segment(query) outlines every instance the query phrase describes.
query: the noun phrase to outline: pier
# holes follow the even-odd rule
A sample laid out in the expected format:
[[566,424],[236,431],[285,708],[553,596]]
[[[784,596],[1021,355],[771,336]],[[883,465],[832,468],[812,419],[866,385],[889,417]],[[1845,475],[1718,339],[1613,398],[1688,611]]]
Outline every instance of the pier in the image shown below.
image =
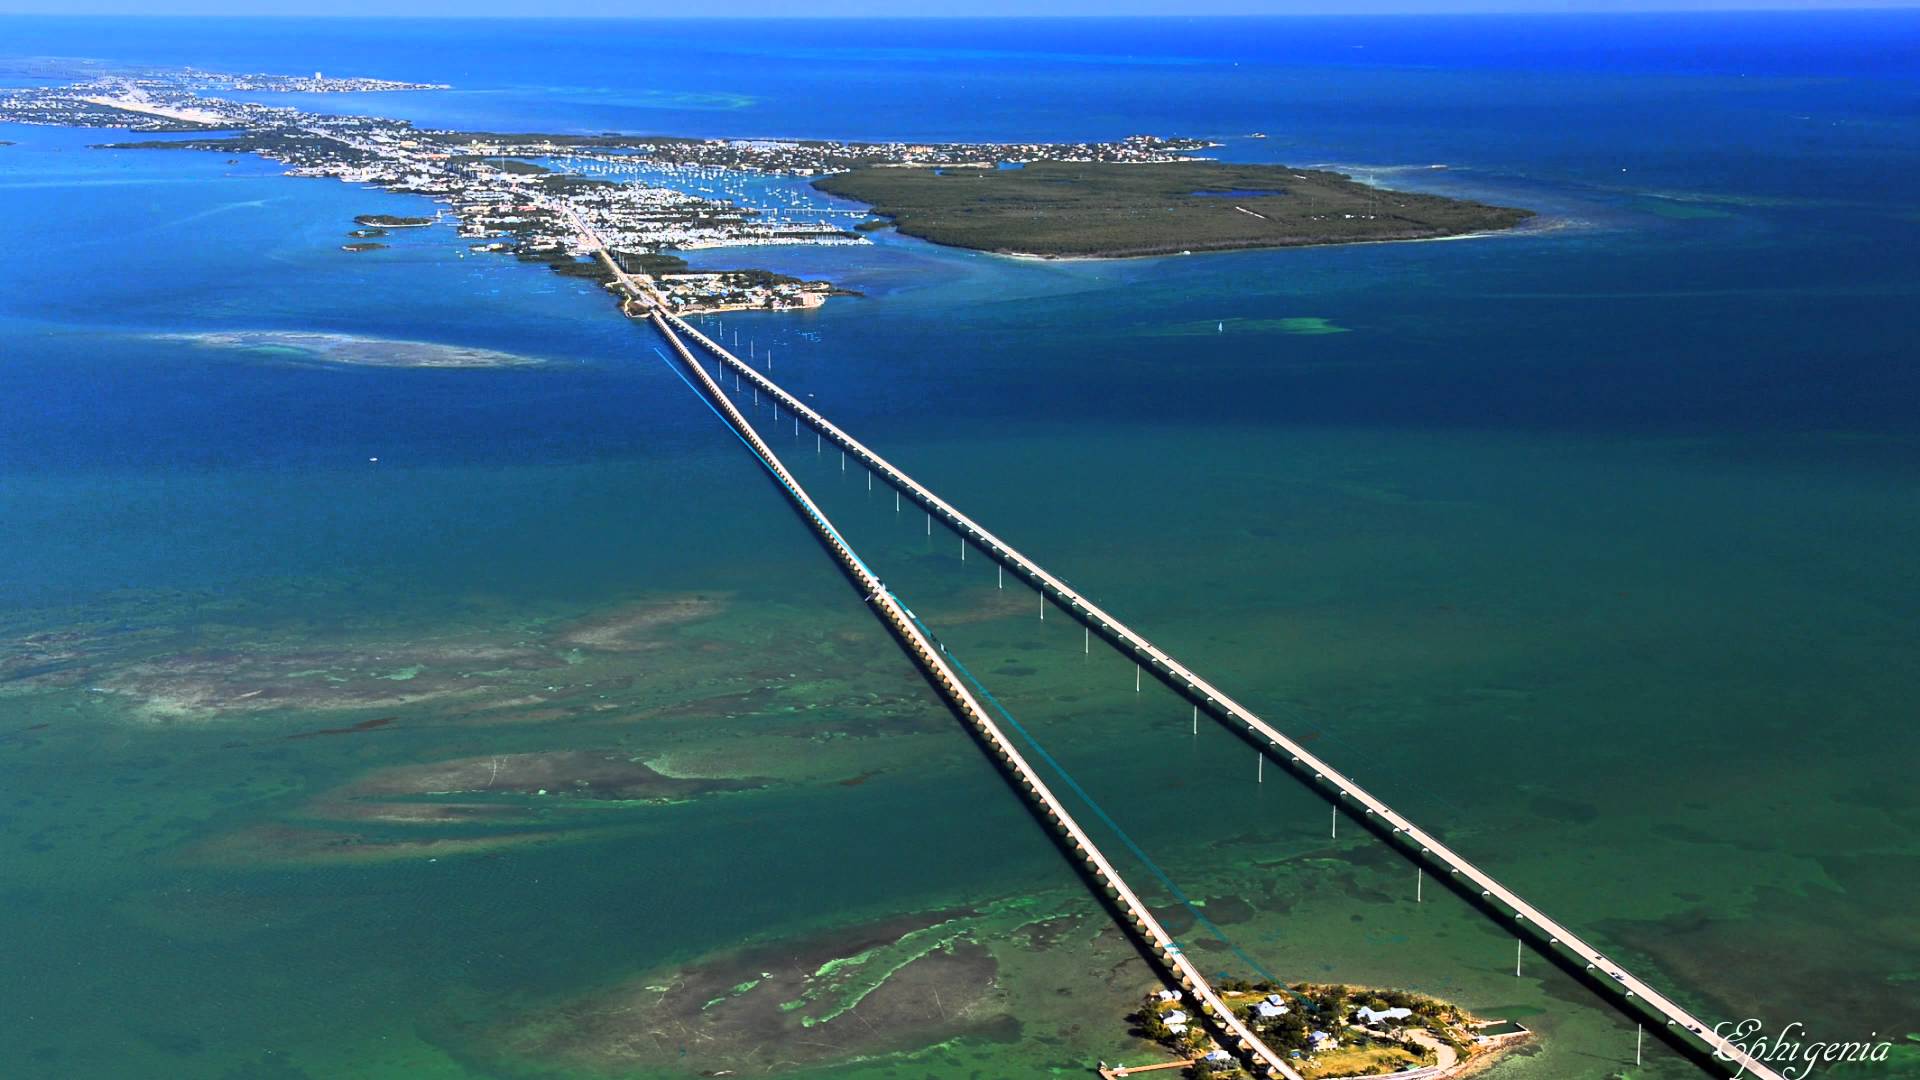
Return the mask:
[[1194,1064],[1195,1059],[1188,1058],[1137,1066],[1108,1066],[1103,1063],[1097,1071],[1102,1080],[1121,1080],[1126,1077],[1174,1069],[1184,1069]]
[[[1631,1012],[1660,1018],[1678,1043],[1710,1054],[1736,1075],[1784,1080],[1780,1073],[1712,1029],[1710,1025],[1638,977],[1300,744],[934,493],[659,303],[648,316],[714,394],[718,389],[682,343],[682,334],[761,392],[923,508],[975,548],[1029,582],[1043,598],[1072,616],[1207,714],[1303,779],[1420,864],[1445,875],[1450,882],[1548,953],[1591,974],[1591,980]],[[1135,899],[1128,901],[1144,920],[1143,931],[1166,962],[1182,971],[1181,984],[1189,989],[1208,986]],[[1018,761],[1017,753],[935,655],[941,674],[935,681],[966,697],[961,712],[982,731],[991,731],[997,754]],[[1048,794],[1044,800],[1054,821],[1067,820]],[[1275,1075],[1295,1075],[1266,1051]],[[1214,998],[1207,1008],[1231,1021],[1233,1015]],[[1239,1049],[1259,1044],[1249,1032]],[[1030,790],[1044,790],[1022,776]],[[832,544],[846,549],[835,533]]]

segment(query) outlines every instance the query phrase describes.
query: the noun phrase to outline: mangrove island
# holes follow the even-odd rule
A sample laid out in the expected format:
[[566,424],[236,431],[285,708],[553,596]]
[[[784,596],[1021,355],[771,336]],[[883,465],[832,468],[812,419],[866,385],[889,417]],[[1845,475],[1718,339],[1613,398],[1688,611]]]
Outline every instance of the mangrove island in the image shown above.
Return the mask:
[[1530,211],[1444,197],[1375,188],[1338,172],[1196,160],[1153,163],[1041,161],[1014,168],[964,168],[864,167],[815,179],[814,188],[868,204],[905,234],[947,245],[994,252],[1055,257],[1134,257],[1222,250],[1449,237],[1507,229],[1533,216]]

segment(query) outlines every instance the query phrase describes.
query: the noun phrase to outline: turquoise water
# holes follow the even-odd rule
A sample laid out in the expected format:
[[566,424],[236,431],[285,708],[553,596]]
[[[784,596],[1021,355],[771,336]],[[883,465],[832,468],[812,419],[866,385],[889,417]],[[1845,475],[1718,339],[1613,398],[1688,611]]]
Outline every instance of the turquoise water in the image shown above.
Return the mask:
[[[1920,272],[1911,15],[1801,18],[747,27],[718,42],[687,25],[600,27],[591,66],[554,60],[578,29],[552,25],[160,23],[7,20],[9,52],[447,80],[455,92],[326,105],[498,128],[991,138],[1193,133],[1230,136],[1224,157],[1342,163],[1378,179],[1541,208],[1549,227],[1494,239],[1107,263],[1024,264],[886,237],[872,248],[755,251],[774,268],[828,276],[866,294],[806,315],[726,317],[830,416],[1652,979],[1711,1016],[1802,1022],[1823,1038],[1905,1038],[1916,1002],[1913,612],[1920,513],[1911,355]],[[418,202],[210,155],[89,152],[102,133],[6,128],[0,166],[16,257],[0,270],[0,508],[1,931],[10,946],[0,1057],[44,1077],[686,1075],[712,1063],[530,1054],[516,1036],[577,1002],[749,941],[787,941],[892,915],[978,906],[1018,1035],[969,1036],[832,1075],[1022,1076],[1144,1054],[1118,1018],[1153,977],[1109,931],[1083,889],[732,438],[595,290],[416,229],[365,255],[339,251],[354,214],[414,211]],[[1250,752],[1096,649],[977,559],[783,428],[775,441],[861,551],[1155,861],[1261,966],[1287,977],[1418,985],[1544,1032],[1495,1076],[1698,1075],[1663,1046],[1634,1070],[1631,1023],[1536,957],[1514,979],[1510,938],[1439,889],[1412,904],[1412,871],[1274,770],[1256,785]],[[368,787],[400,767],[586,748],[761,787],[667,804],[575,807],[521,796],[511,822],[406,823]],[[167,337],[215,331],[306,331],[484,347],[548,361],[500,370],[405,370],[321,364]],[[685,593],[712,598],[702,617],[608,641],[594,627]],[[1054,948],[1034,952],[1009,897],[1074,920]]]

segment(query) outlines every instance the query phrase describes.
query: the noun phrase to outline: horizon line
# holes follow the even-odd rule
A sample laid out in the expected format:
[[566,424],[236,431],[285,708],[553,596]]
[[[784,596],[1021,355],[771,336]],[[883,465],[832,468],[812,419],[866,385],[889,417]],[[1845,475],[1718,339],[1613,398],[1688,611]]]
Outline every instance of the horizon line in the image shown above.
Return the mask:
[[1893,0],[1887,3],[1845,4],[1807,6],[1803,0],[1779,0],[1739,7],[1653,5],[1623,9],[1616,6],[1569,7],[1546,10],[1517,8],[1481,8],[1447,11],[1409,9],[1364,11],[1353,10],[1246,12],[1077,13],[1069,14],[1006,12],[985,15],[966,13],[860,13],[827,11],[814,14],[765,15],[751,12],[665,15],[637,14],[533,13],[487,12],[455,14],[438,13],[285,11],[275,12],[186,11],[160,13],[112,9],[72,12],[0,9],[0,18],[104,19],[367,20],[472,21],[727,22],[750,20],[768,22],[887,21],[898,22],[1160,20],[1434,18],[1521,17],[1555,18],[1585,16],[1627,17],[1657,15],[1701,15],[1705,16],[1882,14],[1920,11],[1920,0]]

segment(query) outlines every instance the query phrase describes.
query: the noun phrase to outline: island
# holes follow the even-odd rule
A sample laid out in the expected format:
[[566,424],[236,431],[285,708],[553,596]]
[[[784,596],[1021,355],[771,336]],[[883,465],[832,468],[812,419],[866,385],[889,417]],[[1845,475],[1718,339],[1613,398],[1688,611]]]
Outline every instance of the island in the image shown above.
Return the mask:
[[424,216],[402,216],[387,214],[361,214],[354,218],[355,223],[364,227],[381,228],[385,229],[396,228],[423,227],[434,223],[435,218]]
[[993,252],[1048,257],[1136,257],[1225,250],[1462,236],[1511,228],[1533,215],[1529,211],[1431,195],[1381,189],[1327,170],[1188,160],[1150,163],[1041,161],[1014,168],[864,167],[816,179],[813,188],[868,204],[903,233],[940,244]]
[[[1216,986],[1224,1003],[1273,1050],[1288,1057],[1296,1071],[1309,1080],[1394,1076],[1429,1080],[1460,1075],[1488,1064],[1493,1055],[1524,1041],[1532,1033],[1514,1022],[1482,1019],[1451,1003],[1407,990],[1299,982],[1288,986],[1268,981],[1222,980]],[[1166,1046],[1195,1080],[1241,1080],[1248,1076],[1240,1060],[1216,1044],[1181,992],[1163,989],[1150,994],[1132,1018],[1136,1034]],[[1112,1067],[1102,1064],[1103,1077],[1141,1071],[1142,1066]]]
[[471,253],[499,253],[607,286],[630,315],[656,303],[682,315],[723,311],[808,309],[845,292],[827,281],[805,281],[753,267],[693,270],[680,255],[720,247],[867,245],[888,228],[940,244],[1035,257],[1132,257],[1255,248],[1454,237],[1506,229],[1532,216],[1527,211],[1432,195],[1384,190],[1328,170],[1224,163],[1194,156],[1218,145],[1194,137],[1138,134],[1102,141],[988,143],[714,138],[621,134],[504,133],[420,128],[404,120],[359,114],[335,115],[219,95],[223,92],[268,89],[350,93],[436,88],[431,84],[147,69],[0,92],[0,121],[108,129],[160,136],[100,144],[103,149],[253,154],[286,165],[289,175],[330,178],[441,203],[432,217],[379,213],[358,215],[346,252],[377,251],[383,231],[450,222]]

